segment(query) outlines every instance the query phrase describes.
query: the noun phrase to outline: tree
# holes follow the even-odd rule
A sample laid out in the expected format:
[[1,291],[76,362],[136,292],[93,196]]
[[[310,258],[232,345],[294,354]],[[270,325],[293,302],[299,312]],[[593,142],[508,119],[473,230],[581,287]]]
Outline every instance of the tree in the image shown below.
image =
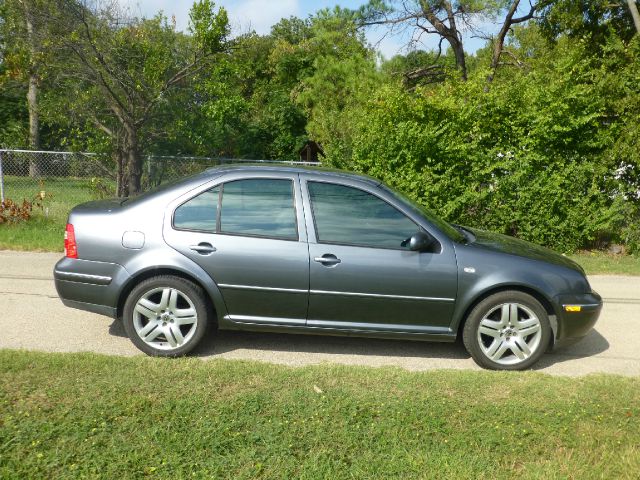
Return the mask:
[[474,23],[479,20],[494,16],[504,8],[506,2],[502,0],[460,0],[456,1],[442,0],[414,0],[398,2],[391,0],[372,0],[359,10],[362,26],[381,25],[388,25],[398,28],[414,28],[413,41],[417,41],[423,34],[440,36],[439,52],[442,48],[442,42],[446,41],[452,50],[462,79],[467,80],[466,54],[464,50],[462,32],[464,28],[475,28]]
[[[337,8],[333,10],[321,10],[311,20],[312,36],[307,47],[312,49],[313,67],[300,77],[298,85],[294,92],[297,103],[304,107],[308,119],[306,128],[311,137],[325,147],[325,153],[335,156],[349,157],[351,149],[351,129],[352,121],[359,107],[380,83],[380,76],[376,70],[375,52],[367,46],[363,33],[358,29],[352,12]],[[326,153],[328,147],[331,151]]]
[[611,34],[618,36],[627,41],[631,39],[635,33],[632,16],[628,13],[630,4],[622,0],[557,0],[547,3],[540,9],[541,23],[543,30],[548,38],[554,40],[566,35],[572,38],[589,41],[594,49],[598,49],[607,42],[607,37]]
[[305,20],[293,17],[282,20],[273,26],[270,34],[262,36],[252,33],[235,38],[229,54],[206,81],[204,108],[210,121],[210,131],[217,132],[220,136],[212,142],[218,145],[220,152],[228,156],[290,160],[297,159],[298,151],[309,137],[321,141],[328,136],[336,138],[342,135],[346,123],[338,117],[347,104],[359,98],[356,94],[359,85],[366,85],[370,77],[375,75],[374,53],[366,47],[363,34],[355,28],[353,11],[337,8],[332,10],[323,10]]
[[[37,150],[41,148],[41,138],[39,94],[43,73],[55,52],[47,47],[48,26],[46,20],[38,13],[50,8],[50,2],[46,0],[4,0],[2,11],[3,21],[1,26],[4,48],[4,58],[6,65],[5,77],[8,81],[19,79],[26,84],[26,98],[28,113],[28,131],[27,144],[28,148]],[[29,175],[36,177],[41,175],[41,166],[36,160],[30,160]]]
[[530,8],[528,13],[520,17],[515,17],[515,13],[516,13],[520,4],[520,0],[513,0],[507,11],[505,18],[496,38],[493,39],[492,58],[490,68],[490,72],[487,78],[488,83],[493,82],[504,48],[505,38],[513,26],[527,21],[533,18],[534,14],[539,7],[540,9],[540,4],[536,5],[529,1]]
[[628,6],[633,19],[636,30],[639,35],[640,33],[640,14],[635,0],[627,0]]
[[137,195],[141,190],[142,160],[141,133],[151,125],[173,92],[188,85],[194,76],[208,66],[225,47],[228,25],[226,11],[222,8],[215,10],[215,5],[209,0],[202,0],[194,4],[191,13],[191,38],[176,32],[161,15],[148,19],[128,18],[114,2],[101,9],[99,2],[93,5],[67,0],[57,0],[57,9],[47,12],[54,29],[54,42],[67,53],[67,62],[55,65],[59,82],[73,92],[71,104],[78,123],[89,121],[108,138],[117,167],[118,196]]
[[[235,38],[231,43],[230,52],[211,70],[198,89],[203,101],[202,107],[207,120],[209,139],[209,154],[229,157],[295,160],[298,147],[304,142],[306,119],[302,110],[291,98],[291,92],[297,82],[298,60],[288,57],[281,62],[279,57],[274,55],[277,43],[281,41],[279,34],[261,35],[252,32]],[[282,31],[282,27],[279,23],[275,28]]]

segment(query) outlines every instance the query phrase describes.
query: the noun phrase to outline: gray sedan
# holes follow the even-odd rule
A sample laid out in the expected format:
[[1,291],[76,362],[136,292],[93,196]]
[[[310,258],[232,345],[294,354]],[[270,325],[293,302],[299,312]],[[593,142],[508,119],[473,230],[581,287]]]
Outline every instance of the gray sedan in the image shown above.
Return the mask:
[[65,305],[121,319],[132,342],[145,353],[158,356],[179,356],[190,352],[203,338],[208,328],[236,330],[358,336],[452,342],[460,335],[470,355],[484,368],[509,370],[529,368],[549,349],[584,337],[595,324],[603,304],[599,295],[592,290],[580,266],[555,252],[514,238],[450,224],[373,178],[324,169],[252,166],[219,166],[135,198],[90,202],[72,209],[65,234],[65,256],[54,268],[56,288]]

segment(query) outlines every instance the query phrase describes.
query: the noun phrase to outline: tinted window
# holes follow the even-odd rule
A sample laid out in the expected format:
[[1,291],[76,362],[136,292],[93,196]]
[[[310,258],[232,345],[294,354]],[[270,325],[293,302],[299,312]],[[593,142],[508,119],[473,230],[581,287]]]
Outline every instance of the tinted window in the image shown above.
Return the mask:
[[293,193],[293,184],[292,180],[276,179],[250,179],[224,183],[220,223],[220,232],[229,233],[293,239],[297,239],[296,216]]
[[179,229],[194,230],[212,232],[216,232],[216,224],[219,194],[219,187],[215,187],[195,197],[183,204],[175,210],[174,219],[174,227]]
[[437,216],[427,208],[411,200],[405,195],[398,191],[394,190],[389,187],[384,185],[379,186],[390,193],[412,210],[419,215],[425,218],[453,240],[459,242],[465,241],[466,237],[453,227],[453,226]]
[[416,224],[395,208],[386,202],[375,196],[359,189],[335,184],[309,182],[308,186],[312,205],[318,241],[325,243],[354,244],[382,248],[402,249],[401,243],[419,230]]

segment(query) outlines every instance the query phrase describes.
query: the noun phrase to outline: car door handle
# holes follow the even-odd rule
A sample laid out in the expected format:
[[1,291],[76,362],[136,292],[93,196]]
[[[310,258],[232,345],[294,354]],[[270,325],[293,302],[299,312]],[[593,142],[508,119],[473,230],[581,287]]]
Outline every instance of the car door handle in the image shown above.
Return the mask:
[[316,257],[315,256],[314,261],[322,264],[326,266],[332,266],[341,263],[341,260],[334,255],[332,254],[325,254],[322,256]]
[[210,244],[205,242],[202,242],[196,245],[191,245],[189,248],[194,251],[198,252],[199,254],[206,255],[210,254],[216,251],[217,249]]

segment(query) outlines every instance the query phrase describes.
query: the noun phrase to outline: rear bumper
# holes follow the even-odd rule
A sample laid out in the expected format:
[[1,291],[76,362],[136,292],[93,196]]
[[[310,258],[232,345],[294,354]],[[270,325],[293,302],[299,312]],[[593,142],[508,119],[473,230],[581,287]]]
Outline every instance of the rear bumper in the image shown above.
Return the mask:
[[67,306],[115,318],[117,314],[117,309],[121,287],[126,281],[129,276],[128,272],[119,264],[76,259],[62,258],[54,268],[54,280],[57,292],[63,303]]
[[592,292],[587,294],[563,295],[556,297],[556,302],[559,306],[560,310],[558,317],[558,330],[556,338],[555,346],[562,346],[571,344],[581,339],[591,331],[598,319],[602,309],[603,304],[601,296],[595,292]]

